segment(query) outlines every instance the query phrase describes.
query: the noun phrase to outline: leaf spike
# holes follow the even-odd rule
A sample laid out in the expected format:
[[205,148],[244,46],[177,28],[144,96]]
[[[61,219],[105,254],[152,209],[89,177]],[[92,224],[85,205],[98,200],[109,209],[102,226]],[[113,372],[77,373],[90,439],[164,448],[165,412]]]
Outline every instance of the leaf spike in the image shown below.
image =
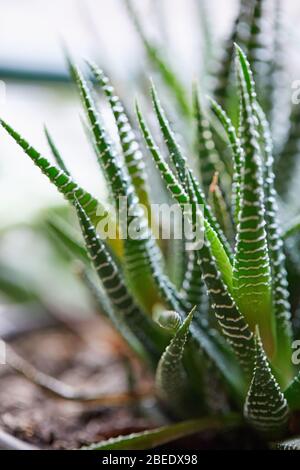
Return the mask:
[[52,154],[57,164],[65,173],[65,174],[70,175],[70,173],[65,164],[63,159],[54,142],[46,126],[44,126],[44,132],[49,146]]
[[275,378],[272,373],[267,357],[263,348],[259,333],[257,327],[255,338],[255,366],[251,383],[246,399],[244,409],[244,413],[246,418],[251,425],[267,439],[271,440],[278,439],[284,435],[286,431],[289,415],[289,410],[287,402]]
[[173,173],[168,164],[165,160],[161,154],[159,149],[154,140],[149,128],[146,123],[143,117],[140,109],[138,103],[136,103],[136,112],[140,128],[148,149],[153,158],[168,189],[179,204],[183,205],[188,202],[188,198],[182,185],[178,179]]
[[208,430],[216,430],[234,427],[240,425],[241,421],[235,413],[228,416],[201,418],[197,420],[182,421],[178,423],[140,432],[108,439],[92,445],[88,447],[84,447],[80,450],[142,450],[154,448],[171,442],[177,439],[193,435],[193,434]]
[[174,335],[159,361],[156,373],[156,386],[159,397],[172,407],[178,409],[188,408],[188,391],[186,374],[183,365],[183,356],[188,338],[189,330],[195,309],[194,307]]
[[172,161],[174,165],[180,182],[184,185],[186,170],[186,159],[178,143],[177,143],[175,135],[171,128],[170,124],[163,109],[158,96],[154,83],[152,81],[151,86],[151,95],[154,108],[161,130]]

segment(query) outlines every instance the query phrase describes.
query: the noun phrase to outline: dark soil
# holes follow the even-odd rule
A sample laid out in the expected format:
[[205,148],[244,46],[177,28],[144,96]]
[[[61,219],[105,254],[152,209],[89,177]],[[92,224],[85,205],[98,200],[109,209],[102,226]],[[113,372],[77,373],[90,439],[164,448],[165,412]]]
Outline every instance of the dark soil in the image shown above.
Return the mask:
[[[151,418],[144,413],[138,405],[105,406],[94,403],[81,403],[56,398],[32,383],[6,365],[0,365],[0,426],[7,432],[40,448],[68,449],[76,448],[111,437],[138,431],[160,424],[158,419]],[[109,326],[98,320],[81,326],[81,333],[89,339],[89,345],[76,334],[65,328],[53,328],[29,334],[12,342],[11,346],[21,355],[41,370],[78,389],[107,395],[127,392],[129,383],[128,362],[130,363],[139,387],[151,391],[151,380],[147,373],[129,353],[125,346],[114,333]],[[151,409],[151,396],[145,401]]]

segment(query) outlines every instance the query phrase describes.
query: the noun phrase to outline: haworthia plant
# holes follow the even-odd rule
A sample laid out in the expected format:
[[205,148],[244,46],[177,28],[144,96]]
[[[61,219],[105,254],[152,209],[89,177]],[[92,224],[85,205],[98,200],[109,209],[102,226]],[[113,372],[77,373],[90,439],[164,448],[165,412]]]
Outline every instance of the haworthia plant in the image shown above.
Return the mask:
[[[161,301],[161,296],[172,308],[180,301],[171,283],[163,273],[161,265],[161,254],[148,226],[147,221],[139,204],[130,175],[126,174],[119,158],[107,137],[105,130],[101,124],[94,102],[86,82],[77,68],[71,64],[71,70],[76,80],[80,93],[91,127],[94,138],[99,163],[106,177],[115,201],[117,210],[122,212],[119,222],[121,235],[124,240],[124,254],[126,261],[125,267],[127,279],[139,302],[144,308],[150,308],[157,302]],[[134,236],[129,235],[130,227],[135,223]],[[126,199],[125,208],[121,205]]]
[[[70,70],[78,88],[87,117],[85,126],[107,185],[110,200],[116,209],[120,208],[120,196],[126,200],[125,219],[117,217],[75,182],[48,130],[45,135],[57,165],[52,165],[3,120],[0,124],[74,207],[81,230],[53,217],[46,223],[50,234],[64,244],[70,256],[80,259],[84,266],[81,276],[93,299],[97,309],[107,318],[132,349],[152,371],[155,378],[157,402],[175,419],[189,419],[170,426],[112,439],[92,446],[94,450],[148,448],[206,429],[218,429],[237,424],[251,427],[274,448],[298,448],[298,436],[291,436],[295,414],[300,408],[299,372],[293,362],[293,339],[299,339],[296,314],[300,307],[299,285],[300,279],[299,206],[291,207],[291,177],[296,170],[300,138],[298,108],[292,107],[289,129],[285,130],[286,141],[280,141],[267,121],[274,107],[266,95],[269,86],[258,69],[258,62],[272,72],[274,64],[269,56],[259,57],[258,51],[270,50],[264,28],[265,6],[263,0],[243,1],[221,67],[215,92],[207,107],[203,107],[203,99],[193,90],[194,116],[187,92],[177,75],[147,37],[142,24],[131,4],[131,14],[148,55],[178,106],[178,124],[171,122],[164,107],[172,109],[152,84],[149,98],[165,144],[162,150],[157,144],[157,135],[149,128],[150,117],[142,114],[140,107],[136,106],[137,123],[132,119],[114,90],[109,79],[95,64],[89,63],[92,83],[71,63]],[[179,219],[187,224],[188,232],[182,232],[180,240],[156,240],[153,235],[151,204],[154,191],[153,170],[160,179],[166,202],[179,210]],[[118,136],[112,144],[91,85],[103,91],[114,117]],[[190,155],[189,134],[182,136],[189,145],[180,147],[181,139],[172,128],[185,131],[184,123],[197,130],[196,141],[197,155]],[[103,227],[112,222],[116,230],[115,237],[104,238]],[[221,400],[214,408],[210,391],[217,383]],[[236,78],[232,73],[234,52],[233,38],[241,44],[235,47]],[[154,160],[155,168],[144,164],[149,156]],[[138,237],[132,237],[129,229],[133,223]],[[212,417],[216,409],[222,410],[222,418]],[[287,207],[289,222],[280,220]],[[169,272],[175,265],[180,277]],[[273,137],[276,141],[276,153],[273,157]],[[134,130],[136,123],[140,129],[140,137]],[[282,236],[280,225],[288,227]],[[146,152],[138,142],[141,136]],[[249,62],[243,50],[249,51]]]

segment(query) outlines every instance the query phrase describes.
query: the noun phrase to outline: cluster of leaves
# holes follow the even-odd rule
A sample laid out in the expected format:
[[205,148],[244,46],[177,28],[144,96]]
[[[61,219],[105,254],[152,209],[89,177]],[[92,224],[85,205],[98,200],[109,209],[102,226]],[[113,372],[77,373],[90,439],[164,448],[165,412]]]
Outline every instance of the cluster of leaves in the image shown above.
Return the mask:
[[[153,108],[164,141],[167,158],[162,153],[138,103],[136,107],[137,122],[147,150],[155,162],[164,193],[186,213],[195,238],[200,225],[204,236],[203,245],[191,250],[186,249],[187,240],[170,240],[167,250],[162,240],[155,239],[140,203],[150,209],[152,196],[145,164],[146,154],[142,152],[130,117],[107,77],[95,64],[88,63],[93,86],[104,94],[115,119],[119,142],[111,143],[101,119],[90,84],[76,65],[69,60],[70,72],[78,88],[87,119],[86,126],[101,169],[106,179],[112,202],[117,208],[121,197],[127,198],[127,222],[115,219],[104,203],[97,200],[74,181],[50,135],[45,132],[57,165],[53,165],[2,119],[2,126],[72,205],[77,213],[84,241],[84,246],[70,229],[53,221],[49,227],[64,243],[73,254],[85,263],[88,284],[100,309],[138,355],[155,371],[157,395],[177,418],[188,418],[197,414],[199,419],[97,445],[92,448],[141,448],[204,429],[240,424],[242,419],[268,441],[273,442],[289,437],[289,423],[294,411],[300,409],[300,376],[292,362],[292,343],[297,334],[291,320],[298,303],[299,274],[295,257],[299,219],[282,235],[278,206],[289,202],[288,177],[294,172],[300,134],[298,130],[298,108],[291,109],[291,125],[284,144],[273,149],[272,137],[275,127],[276,104],[270,97],[275,91],[279,64],[271,53],[263,27],[266,0],[241,1],[241,8],[221,64],[213,99],[204,105],[195,86],[193,93],[193,107],[175,74],[154,45],[148,40],[130,4],[131,12],[148,56],[173,95],[184,120],[195,127],[196,146],[193,158],[186,158],[153,84],[150,89]],[[115,237],[104,239],[98,229],[107,218],[116,228]],[[96,286],[90,277],[87,254],[101,282]],[[134,219],[139,237],[123,237]],[[220,404],[211,399],[212,385],[219,389]],[[290,444],[277,444],[283,447],[300,446],[296,439]],[[286,241],[293,240],[292,248]]]

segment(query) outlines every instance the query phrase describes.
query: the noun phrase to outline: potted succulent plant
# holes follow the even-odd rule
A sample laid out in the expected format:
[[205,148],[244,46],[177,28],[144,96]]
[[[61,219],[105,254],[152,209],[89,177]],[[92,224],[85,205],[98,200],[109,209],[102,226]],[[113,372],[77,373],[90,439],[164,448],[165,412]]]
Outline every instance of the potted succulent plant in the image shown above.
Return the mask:
[[[165,444],[179,438],[201,432],[245,428],[254,433],[264,445],[279,448],[299,448],[297,413],[300,407],[300,379],[293,356],[293,348],[299,336],[295,314],[299,299],[299,271],[296,266],[299,220],[295,220],[286,231],[282,232],[278,205],[289,204],[289,176],[294,171],[300,135],[298,131],[299,109],[295,104],[291,111],[290,126],[280,146],[276,132],[276,87],[280,67],[277,56],[271,57],[267,55],[263,22],[264,1],[247,2],[242,1],[239,15],[226,47],[212,98],[204,105],[195,86],[192,107],[179,80],[153,44],[147,38],[135,13],[131,12],[149,58],[174,96],[183,122],[182,129],[194,126],[196,131],[196,159],[189,158],[180,145],[153,84],[150,89],[153,107],[168,154],[165,158],[137,103],[136,116],[146,149],[142,151],[131,119],[106,75],[94,64],[88,63],[92,85],[104,93],[115,119],[119,142],[111,143],[91,92],[90,86],[77,66],[68,58],[70,72],[78,88],[87,119],[86,126],[101,169],[106,179],[113,210],[95,198],[74,181],[48,133],[48,141],[57,163],[53,165],[2,119],[0,124],[71,204],[76,212],[83,237],[81,242],[58,226],[53,228],[70,251],[84,263],[89,286],[103,313],[139,358],[153,372],[157,400],[168,413],[174,423],[98,442],[91,442],[90,449],[143,449]],[[166,242],[155,237],[150,223],[152,191],[145,166],[146,154],[152,156],[160,176],[165,201],[171,198],[189,225],[191,238]],[[87,259],[88,254],[100,282],[98,286],[91,281]],[[51,383],[37,373],[35,381],[51,390]],[[55,393],[65,395],[57,387]],[[135,237],[129,234],[133,226]]]

